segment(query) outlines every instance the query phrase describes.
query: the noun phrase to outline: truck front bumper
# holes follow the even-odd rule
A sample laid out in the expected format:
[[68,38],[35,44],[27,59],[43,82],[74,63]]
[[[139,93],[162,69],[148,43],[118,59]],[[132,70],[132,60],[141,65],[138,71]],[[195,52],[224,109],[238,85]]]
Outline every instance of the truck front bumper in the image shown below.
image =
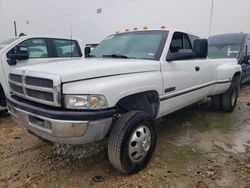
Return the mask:
[[29,131],[35,135],[44,139],[48,140],[52,142],[66,144],[83,144],[92,143],[103,139],[107,134],[112,123],[113,115],[117,112],[113,109],[106,110],[100,111],[72,111],[59,109],[43,106],[36,106],[24,100],[8,96],[7,101],[8,109],[11,116],[17,123],[22,125]]

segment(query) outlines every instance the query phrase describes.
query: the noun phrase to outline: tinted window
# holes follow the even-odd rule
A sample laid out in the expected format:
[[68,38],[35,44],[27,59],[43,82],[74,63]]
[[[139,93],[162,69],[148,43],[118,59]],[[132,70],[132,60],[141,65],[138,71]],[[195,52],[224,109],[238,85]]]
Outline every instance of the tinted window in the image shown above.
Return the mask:
[[76,41],[68,40],[56,39],[54,40],[53,40],[55,45],[56,51],[58,57],[80,57],[80,54],[77,47],[77,43]]
[[243,34],[224,34],[220,35],[217,35],[209,37],[208,42],[208,58],[216,59],[225,58],[239,58],[241,53],[244,53],[245,47],[242,50],[242,45],[245,37],[244,36]]
[[110,36],[104,40],[91,52],[90,57],[96,57],[100,58],[105,57],[115,58],[119,57],[136,59],[149,59],[154,60],[158,59],[160,55],[163,48],[162,45],[162,41],[164,41],[167,34],[167,32],[165,31],[140,31],[136,32],[130,32],[118,34]]
[[173,53],[179,52],[181,50],[192,50],[192,47],[189,39],[187,34],[178,32],[174,33],[170,46],[170,52]]
[[240,52],[241,48],[241,44],[237,44],[219,43],[217,44],[209,44],[208,51],[208,58],[214,59],[227,58],[237,58]]
[[38,39],[33,38],[35,39],[29,39],[19,44],[19,45],[23,45],[28,47],[29,51],[29,58],[48,58],[48,49],[46,44],[46,40],[44,39],[36,38]]
[[183,35],[183,49],[192,49],[192,47],[190,43],[189,39],[187,35]]
[[190,35],[188,35],[193,49],[194,40],[195,41],[197,39],[199,39],[199,37],[194,35],[188,34]]

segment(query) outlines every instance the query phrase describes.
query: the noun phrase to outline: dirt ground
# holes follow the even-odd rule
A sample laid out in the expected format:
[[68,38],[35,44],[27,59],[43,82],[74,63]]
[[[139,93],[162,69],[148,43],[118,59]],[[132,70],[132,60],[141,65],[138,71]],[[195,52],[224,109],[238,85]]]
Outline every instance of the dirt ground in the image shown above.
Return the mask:
[[7,114],[2,114],[0,118],[0,187],[72,187],[76,188],[81,187],[134,187],[138,188],[149,187],[176,187],[180,188],[185,187],[225,187],[250,188],[250,86],[243,86],[236,110],[231,114],[213,111],[210,106],[209,100],[177,112],[170,115],[158,121],[158,138],[157,147],[152,159],[146,169],[134,175],[128,176],[122,174],[116,171],[109,163],[106,150],[106,141],[88,146],[69,146],[51,145],[44,143],[31,135],[23,128],[12,121]]

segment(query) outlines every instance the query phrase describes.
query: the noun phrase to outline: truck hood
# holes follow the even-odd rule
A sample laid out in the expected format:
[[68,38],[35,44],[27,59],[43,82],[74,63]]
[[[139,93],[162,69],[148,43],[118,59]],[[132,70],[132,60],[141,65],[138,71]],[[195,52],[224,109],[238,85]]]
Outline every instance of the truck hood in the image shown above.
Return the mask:
[[19,70],[23,70],[39,72],[44,73],[57,75],[61,77],[62,82],[68,82],[78,80],[90,79],[92,78],[108,76],[125,74],[154,71],[160,71],[160,65],[158,61],[146,60],[124,59],[98,58],[88,58],[90,59],[72,60],[67,60],[58,62],[53,62],[17,68]]

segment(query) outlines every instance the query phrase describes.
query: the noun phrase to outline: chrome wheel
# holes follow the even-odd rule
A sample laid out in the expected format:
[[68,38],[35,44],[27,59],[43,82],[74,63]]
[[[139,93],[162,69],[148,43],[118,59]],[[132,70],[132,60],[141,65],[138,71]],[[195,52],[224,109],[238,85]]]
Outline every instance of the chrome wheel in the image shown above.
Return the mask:
[[151,142],[151,133],[148,127],[144,125],[140,126],[136,129],[135,129],[130,138],[129,143],[128,151],[129,153],[129,158],[134,162],[138,162],[142,161],[147,154],[150,148]]

